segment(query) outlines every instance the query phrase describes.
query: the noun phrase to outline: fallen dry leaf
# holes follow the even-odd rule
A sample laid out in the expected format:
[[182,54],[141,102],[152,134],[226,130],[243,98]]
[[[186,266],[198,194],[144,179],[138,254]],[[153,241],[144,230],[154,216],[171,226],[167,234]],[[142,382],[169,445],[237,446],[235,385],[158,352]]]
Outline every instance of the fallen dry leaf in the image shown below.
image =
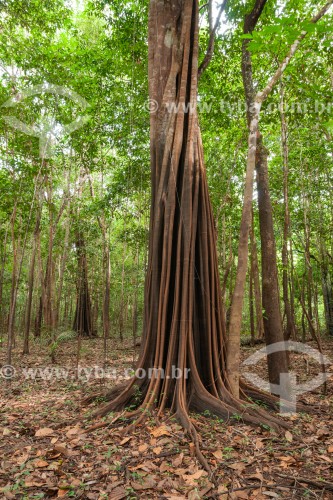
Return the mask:
[[132,436],[128,436],[130,437],[125,437],[120,443],[120,445],[123,445],[130,441],[132,438]]
[[36,460],[38,461],[34,462],[35,467],[39,468],[43,468],[48,466],[50,464],[44,460]]
[[246,466],[247,465],[242,462],[237,462],[239,463],[230,464],[226,465],[230,468],[238,472],[238,473],[242,473],[246,467]]
[[249,497],[249,492],[247,491],[237,491],[236,493],[235,491],[236,498],[243,499],[247,500]]
[[186,484],[195,486],[197,484],[196,481],[201,478],[201,477],[205,472],[206,471],[200,470],[191,475],[185,474],[182,477],[186,483]]
[[213,456],[218,459],[221,460],[223,458],[223,454],[221,450],[215,450],[217,451],[213,452]]
[[155,479],[151,476],[146,476],[148,477],[145,477],[143,482],[142,483],[136,482],[131,482],[131,485],[134,490],[142,490],[151,489],[155,488],[156,484],[156,483]]
[[248,479],[258,479],[261,483],[264,480],[263,475],[259,472],[255,473],[257,474],[252,474],[248,476],[245,477]]
[[122,487],[117,487],[108,495],[108,499],[111,500],[121,500],[127,497],[127,491],[121,486]]
[[141,453],[147,450],[148,449],[148,445],[147,444],[143,444],[138,447],[138,451]]
[[164,435],[170,435],[170,433],[166,425],[161,425],[155,429],[151,430],[151,433],[155,438],[160,437]]
[[188,500],[200,500],[201,498],[200,494],[199,493],[196,489],[192,490],[188,493]]
[[286,431],[285,433],[285,437],[288,442],[292,442],[293,441],[293,437],[290,431]]
[[[64,444],[63,444],[58,443],[54,445],[54,450],[65,456],[69,456],[70,455],[70,451],[68,450]],[[55,458],[54,456],[53,458]]]
[[255,444],[255,445],[257,449],[260,449],[264,448],[264,444],[262,440],[260,439],[256,439]]
[[59,489],[57,495],[59,497],[65,497],[63,496],[67,495],[67,490]]
[[46,427],[47,428],[42,428],[36,431],[35,436],[38,437],[46,437],[54,435],[54,430]]
[[69,438],[70,438],[76,435],[81,431],[83,430],[78,427],[73,427],[71,428],[67,428],[66,436]]
[[184,455],[183,453],[179,453],[181,454],[172,461],[172,465],[175,467],[180,467],[183,461]]
[[28,460],[29,456],[29,454],[25,454],[21,456],[22,457],[17,458],[17,463],[18,465],[22,465]]

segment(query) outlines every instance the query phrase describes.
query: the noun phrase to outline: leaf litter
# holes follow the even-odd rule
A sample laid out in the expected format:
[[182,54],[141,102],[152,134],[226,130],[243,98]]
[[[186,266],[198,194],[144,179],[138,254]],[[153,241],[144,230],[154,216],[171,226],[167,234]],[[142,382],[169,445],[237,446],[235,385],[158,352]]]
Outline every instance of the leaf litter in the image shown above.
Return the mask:
[[[194,457],[193,447],[179,423],[170,414],[162,421],[152,414],[147,425],[139,426],[129,435],[121,435],[121,420],[115,427],[112,422],[115,415],[108,415],[103,421],[106,425],[91,431],[93,421],[89,418],[100,402],[87,408],[80,405],[83,398],[110,385],[110,380],[91,379],[84,381],[75,379],[76,343],[70,341],[59,355],[58,363],[72,370],[73,375],[64,380],[26,380],[17,376],[9,387],[3,383],[0,389],[0,499],[46,498],[71,498],[95,500],[109,499],[114,500],[143,498],[179,500],[216,499],[249,499],[266,500],[270,498],[302,499],[307,498],[333,499],[333,426],[332,413],[333,391],[329,382],[327,395],[323,397],[319,389],[302,397],[302,401],[320,408],[316,414],[299,414],[293,421],[290,429],[278,435],[265,428],[254,428],[240,423],[236,425],[192,413],[193,421],[200,430],[201,448],[215,474],[211,478]],[[116,341],[110,341],[110,352],[115,353],[109,360],[113,367],[131,367],[132,349],[129,342],[119,346]],[[102,339],[82,340],[85,347],[80,364],[103,364]],[[27,358],[16,354],[14,360],[16,367],[44,366],[49,363],[47,356],[42,356],[40,346],[32,344],[32,354]],[[304,377],[302,357],[294,357],[293,366],[298,363],[300,378]],[[333,358],[333,347],[328,342],[323,344],[327,355]],[[265,376],[265,366],[255,368],[261,376]],[[249,348],[243,351],[244,357],[251,352]]]

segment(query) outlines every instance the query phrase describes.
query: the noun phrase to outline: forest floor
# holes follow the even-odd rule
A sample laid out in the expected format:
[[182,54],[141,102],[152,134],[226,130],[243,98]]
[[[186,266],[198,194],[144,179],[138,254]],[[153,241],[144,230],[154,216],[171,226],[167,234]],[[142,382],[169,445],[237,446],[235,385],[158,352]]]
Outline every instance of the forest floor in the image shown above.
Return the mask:
[[[107,379],[96,378],[104,373],[103,339],[82,340],[79,364],[82,368],[77,377],[77,342],[73,341],[63,343],[56,353],[56,364],[51,365],[45,343],[32,342],[30,355],[23,357],[21,344],[16,347],[13,362],[16,372],[10,384],[0,378],[0,499],[66,498],[85,499],[166,499],[175,500],[190,499],[267,499],[271,498],[304,499],[333,499],[333,396],[332,377],[328,384],[327,394],[323,396],[321,388],[302,396],[302,401],[320,408],[313,415],[302,413],[290,418],[290,430],[277,434],[266,428],[256,428],[240,423],[223,422],[206,415],[191,415],[201,430],[201,448],[215,475],[211,479],[194,457],[193,446],[179,424],[171,418],[166,421],[159,421],[152,415],[147,425],[136,428],[132,434],[121,434],[122,420],[115,427],[112,421],[115,417],[109,414],[103,421],[106,427],[90,430],[96,422],[89,419],[96,407],[103,404],[102,400],[88,407],[81,406],[82,399],[92,393],[105,390],[125,374],[124,369],[132,367],[134,354],[130,339],[123,342],[109,340]],[[319,371],[318,365],[301,354],[292,354],[291,363],[300,381],[309,380]],[[333,361],[333,342],[323,341],[324,353]],[[244,359],[262,346],[242,348]],[[256,373],[265,376],[265,364],[262,360],[255,368]],[[5,374],[5,348],[0,351],[0,364]]]

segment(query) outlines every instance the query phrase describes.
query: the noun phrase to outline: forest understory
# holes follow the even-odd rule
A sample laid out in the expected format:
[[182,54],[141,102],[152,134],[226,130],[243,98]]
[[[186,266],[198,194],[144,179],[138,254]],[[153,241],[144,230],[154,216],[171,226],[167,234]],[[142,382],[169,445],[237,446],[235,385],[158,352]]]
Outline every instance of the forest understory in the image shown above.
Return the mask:
[[[19,0],[0,0],[0,500],[58,498],[127,500],[144,499],[333,499],[333,174],[333,0]],[[296,414],[278,416],[278,394],[290,402],[298,390]],[[323,386],[320,371],[325,368],[328,382]],[[258,376],[266,382],[265,394],[259,387]]]
[[[238,422],[224,422],[207,415],[190,414],[200,433],[202,451],[213,471],[213,477],[209,477],[196,458],[191,440],[176,420],[166,413],[165,419],[159,421],[153,412],[144,426],[137,426],[131,434],[121,433],[124,424],[118,414],[109,414],[101,420],[92,419],[93,411],[101,405],[102,399],[89,406],[82,405],[82,400],[91,394],[105,391],[117,381],[109,377],[132,367],[136,356],[129,338],[123,342],[113,339],[109,339],[107,365],[104,364],[103,339],[82,339],[78,363],[78,346],[75,340],[63,343],[56,354],[56,363],[52,365],[44,345],[37,341],[32,342],[30,356],[21,356],[22,348],[19,341],[14,351],[13,362],[16,372],[10,384],[4,382],[0,387],[1,440],[0,445],[0,499],[52,498],[56,497],[97,500],[105,498],[114,500],[142,498],[175,499],[232,499],[303,498],[333,499],[333,426],[332,413],[333,393],[332,384],[328,382],[327,395],[323,394],[322,387],[300,397],[301,401],[316,409],[314,414],[299,413],[290,419],[290,430],[283,430],[278,434],[264,427],[254,427]],[[317,374],[320,367],[302,354],[292,353],[290,361],[299,383],[309,380]],[[323,353],[333,360],[333,348],[331,340],[323,340]],[[254,368],[256,373],[267,379],[267,364],[261,361]],[[242,346],[242,359],[246,359],[261,346]],[[97,367],[106,369],[106,378],[98,378]],[[3,350],[0,354],[0,366],[6,365]],[[90,369],[90,376],[84,378],[83,369]],[[76,373],[78,364],[81,369],[79,379]],[[327,368],[330,376],[333,364]]]

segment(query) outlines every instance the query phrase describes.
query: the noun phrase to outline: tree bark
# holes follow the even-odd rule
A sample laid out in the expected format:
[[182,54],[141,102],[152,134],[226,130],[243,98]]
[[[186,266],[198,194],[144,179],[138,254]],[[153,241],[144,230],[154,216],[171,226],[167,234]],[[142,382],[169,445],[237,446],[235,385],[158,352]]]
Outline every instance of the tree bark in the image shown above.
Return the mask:
[[81,336],[85,336],[90,337],[94,336],[92,321],[91,304],[89,291],[87,263],[84,239],[80,234],[78,234],[76,244],[78,266],[77,287],[77,298],[75,316],[73,326],[73,330],[77,332]]
[[253,284],[253,271],[252,258],[250,262],[249,279],[249,307],[250,325],[251,345],[253,346],[255,342],[255,333],[254,314],[254,308],[253,301],[254,303]]
[[16,309],[17,297],[18,263],[18,244],[16,240],[15,229],[15,224],[17,213],[17,202],[16,200],[10,221],[11,229],[12,248],[13,252],[12,271],[11,294],[9,313],[7,329],[8,334],[7,353],[7,364],[10,365],[12,364],[12,352],[14,341],[15,314]]
[[68,254],[69,245],[70,225],[70,205],[68,208],[67,219],[65,223],[65,234],[63,251],[61,256],[59,276],[59,282],[57,292],[57,298],[56,302],[54,323],[56,328],[58,327],[60,314],[60,308],[63,288],[63,284],[66,265]]
[[[151,114],[151,169],[152,191],[148,270],[146,276],[143,339],[137,367],[145,371],[142,379],[136,374],[131,381],[114,389],[107,397],[112,401],[99,411],[99,415],[126,407],[130,402],[138,408],[125,415],[137,424],[146,418],[152,408],[157,407],[159,416],[168,405],[193,438],[199,460],[208,469],[208,463],[200,452],[197,434],[188,414],[189,408],[200,412],[207,411],[227,419],[238,413],[244,421],[255,422],[272,419],[259,410],[244,407],[240,400],[232,396],[226,373],[226,340],[222,306],[214,221],[209,197],[197,111],[198,37],[198,0],[176,0],[172,3],[151,0],[149,24],[149,71],[150,99],[156,103],[157,112]],[[175,112],[170,112],[170,103],[175,105]],[[179,376],[175,377],[175,367]]]
[[32,251],[31,255],[28,282],[28,293],[26,311],[25,320],[24,339],[23,354],[25,355],[29,354],[29,339],[31,319],[31,315],[33,294],[35,273],[35,265],[37,249],[37,243],[40,233],[41,211],[42,207],[39,205],[37,212],[34,232],[32,246]]
[[257,335],[259,339],[264,339],[264,328],[262,306],[261,292],[259,271],[258,258],[257,247],[254,228],[254,219],[253,208],[252,210],[252,222],[250,235],[251,247],[251,264],[253,280],[254,297],[255,301],[256,319],[256,327]]
[[286,320],[286,327],[284,332],[284,336],[287,341],[291,338],[295,339],[295,325],[294,316],[289,297],[289,265],[288,246],[290,242],[290,221],[289,198],[288,188],[289,166],[289,155],[287,133],[287,123],[284,108],[284,89],[282,79],[280,85],[280,107],[281,129],[283,164],[283,186],[284,208],[284,218],[283,241],[282,247],[283,283],[283,297]]
[[1,257],[1,261],[0,284],[0,338],[2,338],[2,336],[5,330],[5,319],[3,299],[3,293],[4,277],[6,261],[7,253],[7,243],[8,233],[10,228],[10,224],[6,227],[5,236],[3,241],[3,245]]
[[[262,301],[264,312],[264,327],[266,344],[268,345],[283,341],[284,339],[281,314],[280,309],[280,303],[275,241],[271,200],[270,199],[267,162],[268,152],[260,140],[258,145],[256,166],[260,230],[262,251],[261,255],[262,267]],[[288,361],[286,351],[281,351],[268,355],[268,366],[269,380],[271,384],[280,384],[280,373],[288,373]]]
[[326,330],[328,335],[333,336],[333,293],[332,278],[329,263],[327,257],[327,253],[326,246],[321,238],[320,246],[321,262],[322,288],[323,298],[324,304],[325,318]]

